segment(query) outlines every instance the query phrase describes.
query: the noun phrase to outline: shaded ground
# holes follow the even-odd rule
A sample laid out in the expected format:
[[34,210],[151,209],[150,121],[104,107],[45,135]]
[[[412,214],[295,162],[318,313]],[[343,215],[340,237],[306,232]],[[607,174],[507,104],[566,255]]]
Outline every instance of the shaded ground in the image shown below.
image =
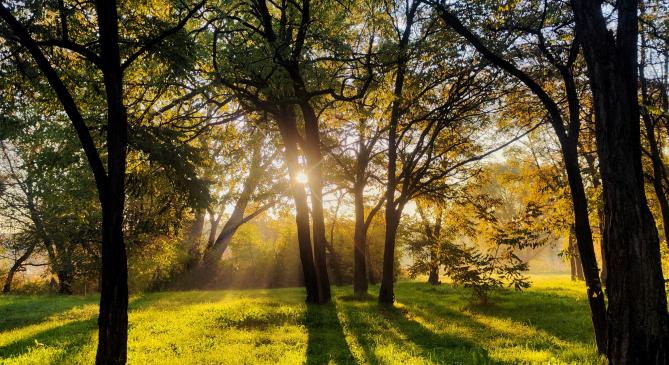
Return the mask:
[[[336,302],[326,306],[308,306],[303,303],[304,292],[300,289],[170,292],[143,295],[130,298],[129,364],[356,364],[459,364],[572,363],[584,364],[603,363],[596,353],[583,286],[569,282],[568,276],[535,276],[532,289],[525,292],[501,291],[494,306],[476,307],[468,304],[466,291],[446,285],[433,287],[417,282],[400,282],[396,292],[398,303],[394,308],[381,308],[373,301],[356,301],[347,299],[351,287],[336,288]],[[0,364],[93,363],[95,353],[97,297],[64,297],[50,296],[28,297],[0,296]]]

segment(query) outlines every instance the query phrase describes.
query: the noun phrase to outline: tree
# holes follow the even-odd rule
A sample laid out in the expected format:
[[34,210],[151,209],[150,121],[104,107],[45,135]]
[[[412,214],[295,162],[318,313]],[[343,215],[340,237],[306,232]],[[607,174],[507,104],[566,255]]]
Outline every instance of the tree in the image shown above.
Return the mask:
[[[344,105],[338,109],[338,114],[343,116],[342,109],[349,112],[347,120],[340,128],[341,132],[334,141],[328,141],[332,146],[329,150],[329,155],[334,164],[333,168],[335,181],[344,186],[354,197],[355,228],[354,235],[354,265],[353,288],[354,294],[360,296],[366,295],[368,290],[368,261],[367,234],[372,221],[383,205],[384,197],[376,197],[372,200],[371,209],[366,209],[365,190],[370,186],[370,180],[381,180],[378,171],[381,164],[379,160],[383,151],[379,150],[382,135],[385,131],[376,121],[382,112],[376,103],[381,97],[380,95],[373,96],[375,92],[382,93],[382,90],[370,90],[366,96],[358,102]],[[353,140],[350,144],[341,141]],[[346,109],[346,105],[352,106]]]
[[[53,10],[59,16],[57,30],[59,37],[54,38],[47,34],[39,34],[32,28],[32,19],[18,19],[9,7],[0,3],[0,15],[10,31],[3,31],[5,38],[24,47],[49,84],[75,129],[94,177],[102,212],[102,232],[101,257],[102,265],[100,311],[98,321],[99,331],[96,364],[122,364],[126,362],[127,352],[127,308],[128,302],[127,259],[123,233],[123,217],[125,202],[126,157],[128,138],[128,116],[124,102],[124,74],[132,63],[141,57],[149,50],[183,28],[187,20],[195,14],[202,4],[186,11],[186,15],[175,27],[171,27],[145,42],[138,40],[139,45],[122,62],[119,38],[119,16],[116,1],[101,1],[96,1],[92,9],[89,3],[79,8],[78,4],[68,9],[64,4]],[[55,48],[82,58],[89,62],[101,73],[105,92],[106,136],[106,169],[91,132],[91,128],[86,122],[79,103],[58,71],[59,66],[52,61],[42,47]],[[96,13],[96,29],[85,34],[89,39],[94,38],[99,44],[99,53],[80,43],[71,33],[68,12],[73,11],[92,12]],[[33,10],[32,14],[43,15],[42,9]]]
[[[258,0],[233,9],[224,21],[220,22],[214,35],[213,64],[217,81],[232,91],[247,109],[268,114],[277,124],[284,146],[284,158],[289,172],[291,193],[295,204],[299,242],[308,302],[327,303],[331,297],[326,261],[326,239],[323,206],[323,195],[320,110],[330,99],[352,100],[358,98],[370,83],[370,77],[362,77],[360,72],[369,74],[369,56],[360,56],[360,48],[368,44],[358,37],[351,44],[341,37],[353,34],[344,32],[342,28],[352,27],[351,21],[338,11],[339,5],[325,1],[312,3],[311,1],[274,3],[263,0]],[[309,46],[318,42],[322,48],[312,57]],[[240,45],[235,47],[218,48],[218,39],[226,39],[225,45]],[[309,177],[305,184],[300,183],[298,177],[302,173]],[[309,187],[311,207],[310,213],[305,185]],[[306,161],[306,169],[301,169],[300,156]],[[312,25],[321,24],[323,28],[316,30]],[[219,64],[218,59],[224,59],[227,63]],[[252,42],[240,41],[252,38]],[[247,62],[251,56],[254,62]]]
[[654,220],[646,201],[641,160],[640,123],[641,117],[638,102],[638,1],[630,0],[618,1],[616,7],[617,19],[614,31],[610,31],[600,3],[574,0],[571,4],[575,18],[576,29],[587,65],[593,95],[597,145],[603,189],[604,211],[604,248],[608,267],[607,284],[608,306],[608,338],[607,355],[612,364],[640,363],[653,364],[667,363],[669,357],[669,323],[666,295],[660,261],[659,240]]
[[[606,351],[606,339],[607,327],[605,303],[597,265],[588,214],[587,200],[580,170],[577,151],[580,128],[579,102],[574,75],[574,65],[577,59],[579,46],[576,37],[572,36],[569,44],[564,47],[556,47],[557,51],[551,49],[543,33],[549,19],[546,15],[557,10],[548,8],[548,3],[544,3],[544,9],[537,18],[528,25],[511,23],[509,28],[522,30],[536,38],[538,50],[558,72],[562,80],[565,95],[568,102],[566,118],[559,105],[537,80],[486,45],[483,40],[462,23],[445,2],[433,2],[441,19],[463,37],[481,54],[490,62],[521,82],[540,100],[548,115],[548,119],[560,143],[562,156],[567,174],[573,205],[575,233],[580,256],[583,266],[591,312],[598,348],[602,354]],[[563,21],[558,19],[556,26],[558,35],[563,25]]]

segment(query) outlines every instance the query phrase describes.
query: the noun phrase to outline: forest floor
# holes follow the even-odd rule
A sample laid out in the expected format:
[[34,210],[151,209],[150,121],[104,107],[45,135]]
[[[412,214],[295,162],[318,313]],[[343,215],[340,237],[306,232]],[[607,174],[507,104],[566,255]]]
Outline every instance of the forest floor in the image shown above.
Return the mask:
[[[584,286],[570,281],[567,275],[541,275],[532,277],[532,287],[525,292],[499,291],[493,304],[486,306],[471,305],[466,290],[445,284],[437,287],[420,282],[398,282],[396,291],[397,303],[394,308],[380,308],[372,297],[368,302],[348,299],[351,286],[336,288],[334,304],[314,307],[304,303],[304,290],[299,288],[266,290],[166,292],[131,296],[128,354],[129,364],[339,364],[514,364],[518,363],[583,364],[605,363],[596,355]],[[0,301],[0,364],[92,364],[95,357],[97,305],[97,297],[27,296],[1,296]],[[378,289],[372,286],[370,294]]]

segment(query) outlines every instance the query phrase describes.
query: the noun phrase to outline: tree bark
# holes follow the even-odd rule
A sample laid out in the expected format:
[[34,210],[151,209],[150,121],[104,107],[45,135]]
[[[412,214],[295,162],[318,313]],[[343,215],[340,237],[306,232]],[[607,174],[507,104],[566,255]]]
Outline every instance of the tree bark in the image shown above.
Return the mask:
[[312,303],[319,303],[319,291],[310,236],[309,209],[307,202],[307,195],[304,186],[297,182],[297,177],[301,170],[299,165],[298,154],[298,146],[299,136],[294,113],[287,107],[283,107],[282,114],[277,118],[277,122],[284,145],[285,160],[288,168],[290,179],[290,189],[294,200],[296,211],[296,220],[298,240],[300,256],[307,295],[306,301]]
[[[652,183],[661,214],[665,240],[666,243],[669,247],[669,204],[663,183],[666,177],[661,153],[655,133],[655,127],[656,123],[646,109],[641,112],[646,133],[647,141],[649,146],[652,165],[653,175]],[[641,89],[642,105],[649,106],[651,102],[648,90],[647,80],[645,79],[646,38],[642,33],[641,38],[641,61],[639,64],[639,76]],[[642,4],[642,11],[646,8]]]
[[331,299],[331,292],[326,259],[326,250],[327,242],[325,228],[323,205],[322,182],[322,157],[320,143],[319,121],[312,107],[305,100],[300,105],[304,119],[305,127],[305,146],[304,151],[306,156],[308,171],[308,182],[310,190],[314,252],[314,261],[316,268],[319,292],[319,303],[328,303]]
[[116,1],[96,0],[97,19],[99,30],[103,77],[107,103],[107,171],[108,175],[106,189],[100,191],[100,199],[102,207],[102,264],[100,310],[98,321],[99,331],[96,364],[125,364],[127,356],[128,300],[127,271],[127,259],[123,233],[123,215],[125,199],[125,175],[128,120],[123,100],[123,73],[121,67],[118,30],[118,18]]
[[646,200],[641,159],[640,128],[640,113],[637,98],[638,93],[637,54],[638,30],[638,0],[621,0],[617,2],[617,29],[615,39],[608,27],[599,2],[571,0],[576,22],[577,34],[581,42],[589,74],[594,104],[597,142],[603,188],[605,220],[604,235],[605,256],[608,267],[607,288],[608,300],[608,339],[607,354],[611,364],[666,364],[669,360],[669,319],[659,251],[659,240],[654,220]]

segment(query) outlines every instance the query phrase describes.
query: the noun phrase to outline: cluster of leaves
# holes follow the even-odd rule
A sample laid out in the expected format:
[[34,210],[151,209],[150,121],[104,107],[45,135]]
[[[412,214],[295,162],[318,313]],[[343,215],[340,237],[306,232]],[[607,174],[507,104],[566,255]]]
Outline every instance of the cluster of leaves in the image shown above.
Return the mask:
[[514,252],[513,246],[499,247],[493,252],[485,252],[476,247],[454,244],[444,245],[441,259],[447,275],[452,279],[455,284],[471,289],[474,297],[480,304],[488,304],[491,290],[506,286],[512,287],[516,290],[521,290],[530,287],[529,279],[524,274],[529,268],[527,263],[521,260]]

